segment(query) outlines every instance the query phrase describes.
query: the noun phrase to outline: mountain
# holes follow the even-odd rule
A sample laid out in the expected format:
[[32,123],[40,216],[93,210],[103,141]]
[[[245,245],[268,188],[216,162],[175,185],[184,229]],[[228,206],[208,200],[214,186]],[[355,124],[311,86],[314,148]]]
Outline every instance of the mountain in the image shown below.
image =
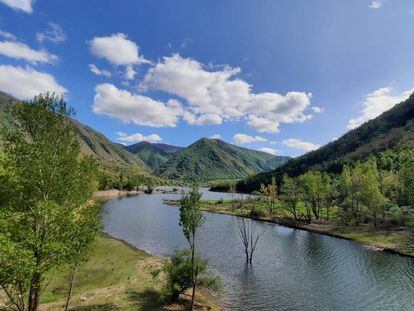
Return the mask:
[[155,143],[151,143],[144,141],[131,145],[123,147],[141,160],[150,168],[154,171],[156,169],[169,160],[174,154],[185,148],[165,144]]
[[366,158],[370,154],[377,154],[386,150],[394,150],[399,149],[404,146],[414,146],[414,92],[407,100],[395,106],[374,119],[369,121],[357,128],[348,132],[340,138],[316,150],[291,160],[284,165],[272,171],[255,175],[239,182],[237,187],[241,191],[251,191],[259,188],[261,183],[268,184],[271,180],[274,175],[279,182],[285,172],[291,176],[297,176],[309,170],[317,170],[335,173],[339,173],[342,169],[343,165],[358,160]]
[[217,139],[212,139],[202,138],[186,148],[173,155],[170,159],[154,171],[157,176],[169,179],[175,179],[200,182],[223,179],[235,179],[244,177],[251,174],[271,169],[273,165],[281,165],[287,161],[289,157],[280,157],[265,153],[236,146]]
[[[94,156],[99,164],[105,168],[112,169],[119,167],[130,168],[140,171],[144,174],[148,174],[149,169],[141,160],[128,151],[123,148],[122,145],[112,142],[102,134],[87,126],[75,120],[71,119],[71,120],[79,132],[79,141],[81,145],[81,149],[84,154]],[[21,102],[2,92],[0,92],[0,125],[10,128],[18,126],[13,118],[12,111],[13,106],[21,104]]]

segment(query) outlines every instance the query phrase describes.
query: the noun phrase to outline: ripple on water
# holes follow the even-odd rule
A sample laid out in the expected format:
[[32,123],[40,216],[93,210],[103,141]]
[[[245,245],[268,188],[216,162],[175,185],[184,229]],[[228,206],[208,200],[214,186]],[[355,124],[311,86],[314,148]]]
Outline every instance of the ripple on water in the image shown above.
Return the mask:
[[[206,222],[201,229],[198,238],[199,252],[202,257],[209,259],[210,270],[222,278],[224,289],[222,300],[226,307],[233,310],[302,310],[306,311],[321,310],[351,311],[356,310],[414,310],[414,260],[381,252],[373,252],[353,242],[261,222],[255,222],[258,232],[265,232],[259,241],[253,260],[253,265],[246,265],[236,227],[237,222],[234,216],[206,213]],[[136,246],[157,255],[170,254],[174,249],[187,247],[187,243],[178,224],[178,209],[162,204],[163,197],[178,198],[179,195],[142,195],[106,202],[104,208],[104,227],[107,232]],[[204,198],[210,198],[217,195],[204,190]]]

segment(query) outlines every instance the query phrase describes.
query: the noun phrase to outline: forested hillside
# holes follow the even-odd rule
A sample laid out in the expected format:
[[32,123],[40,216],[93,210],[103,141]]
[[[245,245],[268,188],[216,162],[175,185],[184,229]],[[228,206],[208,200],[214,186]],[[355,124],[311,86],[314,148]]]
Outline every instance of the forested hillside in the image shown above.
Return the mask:
[[155,170],[170,159],[173,155],[184,148],[165,144],[155,143],[151,143],[144,141],[138,143],[123,147],[127,150],[143,161],[150,169]]
[[[133,179],[137,182],[140,181],[157,180],[150,174],[150,170],[143,161],[128,151],[124,149],[122,145],[112,142],[102,134],[87,126],[75,120],[71,119],[78,131],[78,136],[81,147],[82,154],[90,155],[95,158],[100,166],[102,175],[101,177],[102,187],[123,187],[119,184],[126,183],[126,179]],[[12,112],[13,108],[23,103],[0,91],[0,125],[7,129],[15,128],[19,126],[16,122]]]
[[251,174],[263,171],[284,163],[290,158],[286,157],[279,157],[266,153],[236,146],[217,139],[212,139],[202,138],[183,150],[177,153],[155,171],[157,175],[164,178],[184,180],[198,182],[203,182],[221,179],[232,179],[241,178]]
[[308,153],[302,156],[291,160],[284,165],[272,171],[258,174],[239,182],[237,188],[241,191],[250,191],[258,189],[261,183],[268,184],[271,180],[274,175],[279,183],[282,177],[285,173],[293,177],[297,176],[309,170],[322,171],[337,173],[341,172],[343,165],[365,158],[371,154],[377,155],[382,151],[399,149],[404,146],[414,146],[414,94],[412,94],[409,99],[395,106],[374,119],[347,133],[340,138],[314,151]]

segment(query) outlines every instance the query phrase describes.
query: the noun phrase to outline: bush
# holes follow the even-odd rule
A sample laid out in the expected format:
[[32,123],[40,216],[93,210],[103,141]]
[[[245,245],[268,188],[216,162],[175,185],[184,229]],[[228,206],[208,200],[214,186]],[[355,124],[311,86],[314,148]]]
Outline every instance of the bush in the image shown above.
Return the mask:
[[[161,298],[163,301],[176,300],[180,294],[192,286],[192,275],[191,252],[188,248],[174,253],[171,257],[170,261],[165,262],[160,272],[164,273],[166,281],[161,291]],[[196,256],[195,263],[198,271],[197,286],[202,286],[215,292],[219,292],[221,288],[221,283],[218,277],[211,276],[206,273],[207,265],[207,260],[203,260],[197,257]]]

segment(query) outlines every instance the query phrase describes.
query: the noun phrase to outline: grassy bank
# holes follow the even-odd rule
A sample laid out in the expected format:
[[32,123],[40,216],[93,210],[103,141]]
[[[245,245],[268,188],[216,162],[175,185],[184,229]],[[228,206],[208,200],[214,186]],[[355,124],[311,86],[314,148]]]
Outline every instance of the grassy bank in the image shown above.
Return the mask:
[[[334,222],[315,223],[307,224],[300,222],[295,222],[293,218],[285,211],[281,209],[277,209],[272,216],[262,216],[252,217],[249,213],[249,208],[235,208],[231,201],[215,200],[206,200],[201,202],[200,208],[205,211],[241,216],[270,222],[321,234],[351,240],[371,247],[375,250],[382,250],[407,256],[414,257],[414,233],[412,228],[376,228],[370,225],[350,226],[344,226]],[[165,200],[165,204],[175,205],[179,204],[179,200]],[[336,220],[335,210],[331,210],[331,220]],[[258,203],[258,209],[263,211],[263,207]]]
[[[161,280],[153,277],[152,273],[162,265],[163,259],[152,256],[125,243],[104,235],[98,240],[89,260],[79,270],[76,276],[74,294],[70,310],[184,310],[188,307],[189,295],[182,295],[176,303],[168,305],[162,305],[158,299]],[[41,310],[62,310],[67,290],[69,275],[69,269],[55,273],[42,298]],[[197,298],[197,310],[219,310],[220,308],[213,298],[201,290]]]

